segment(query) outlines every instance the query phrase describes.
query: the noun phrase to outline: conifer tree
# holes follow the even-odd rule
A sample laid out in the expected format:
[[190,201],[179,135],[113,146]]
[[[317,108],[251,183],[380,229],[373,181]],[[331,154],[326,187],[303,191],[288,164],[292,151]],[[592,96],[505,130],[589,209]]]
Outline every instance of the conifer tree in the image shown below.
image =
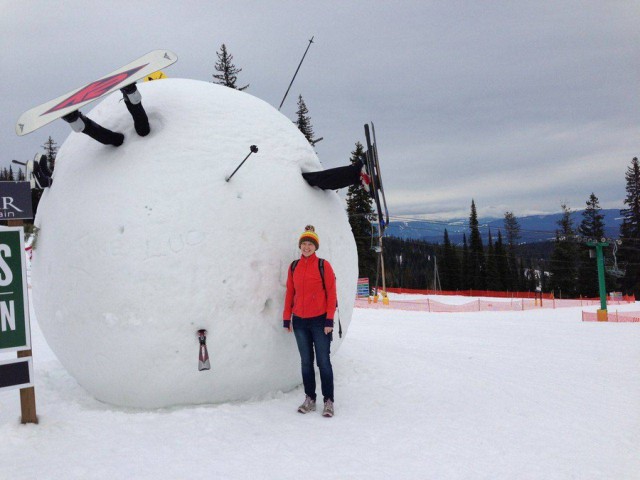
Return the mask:
[[577,245],[574,240],[575,232],[571,215],[572,211],[566,204],[562,204],[562,216],[558,223],[560,229],[556,230],[556,239],[553,252],[550,259],[551,283],[554,293],[562,298],[571,298],[575,296],[577,291]]
[[477,290],[484,290],[486,287],[486,262],[481,235],[480,234],[476,208],[474,200],[472,200],[469,224],[470,232],[469,261],[471,288]]
[[47,158],[47,165],[52,173],[55,167],[55,162],[58,150],[58,146],[56,142],[49,136],[43,147],[45,151],[45,155]]
[[[359,276],[362,278],[366,277],[370,279],[370,285],[374,284],[377,264],[377,255],[372,248],[372,230],[370,217],[373,213],[372,198],[364,189],[361,185],[350,185],[346,198],[347,202],[347,213],[356,244],[358,255]],[[357,141],[355,150],[351,154],[350,162],[355,163],[359,157],[365,153],[361,143]]]
[[504,245],[501,230],[498,230],[498,238],[495,243],[494,252],[496,259],[496,265],[499,282],[499,290],[504,291],[508,289],[508,274],[509,270],[507,254]]
[[303,134],[309,143],[313,146],[313,138],[314,134],[313,129],[311,123],[311,119],[308,113],[308,109],[301,95],[299,95],[298,100],[298,109],[296,112],[297,117],[296,124],[298,128]]
[[493,243],[491,231],[489,229],[488,236],[488,241],[486,261],[487,268],[486,273],[486,286],[487,290],[495,291],[499,291],[501,288],[498,272],[497,258],[496,258],[494,245]]
[[529,256],[528,263],[527,272],[525,277],[526,279],[526,286],[525,290],[531,292],[535,291],[537,286],[537,279],[536,270],[534,266],[533,259]]
[[516,291],[520,289],[522,278],[519,272],[519,269],[517,261],[517,249],[520,239],[521,239],[519,222],[513,212],[507,211],[504,216],[504,225],[507,243],[507,256],[508,266],[507,289],[511,291]]
[[622,281],[623,288],[626,292],[635,294],[636,298],[640,298],[640,165],[637,157],[634,157],[625,174],[626,184],[626,195],[624,203],[627,207],[620,211],[623,219],[620,229],[620,239],[623,241],[620,249],[620,255],[626,265],[626,273]]
[[[597,297],[599,294],[599,284],[596,260],[590,257],[590,248],[585,244],[579,244],[578,293],[588,297]],[[598,241],[605,236],[605,232],[604,215],[601,214],[601,208],[599,204],[599,200],[593,192],[586,203],[586,208],[582,213],[582,220],[578,230],[581,235],[592,239]],[[604,282],[609,285],[608,279]]]
[[466,290],[472,288],[471,278],[470,263],[470,254],[466,234],[465,232],[463,235],[462,259],[461,280],[461,289]]
[[461,287],[460,282],[460,268],[458,259],[455,248],[452,244],[449,237],[447,229],[445,227],[444,234],[443,248],[441,258],[441,265],[440,269],[441,275],[441,282],[443,290],[448,290],[450,291],[457,290]]
[[598,240],[605,236],[605,231],[604,216],[601,212],[601,209],[598,197],[592,192],[586,203],[586,207],[582,214],[583,218],[578,230],[582,236],[593,238],[594,240]]
[[216,52],[218,60],[215,65],[215,70],[220,73],[216,74],[213,74],[214,82],[215,83],[222,85],[241,91],[245,90],[250,85],[248,84],[242,87],[236,87],[237,76],[242,70],[241,68],[237,68],[232,62],[233,56],[228,52],[225,44],[222,44],[220,51]]

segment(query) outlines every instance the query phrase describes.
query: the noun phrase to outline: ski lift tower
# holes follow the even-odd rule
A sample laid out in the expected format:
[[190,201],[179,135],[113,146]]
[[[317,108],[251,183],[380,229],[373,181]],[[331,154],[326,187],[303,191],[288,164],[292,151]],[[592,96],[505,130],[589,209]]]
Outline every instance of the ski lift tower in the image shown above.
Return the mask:
[[595,248],[597,264],[599,287],[599,291],[601,304],[601,308],[597,312],[597,321],[608,321],[606,298],[605,273],[603,247],[610,246],[607,238],[602,238],[598,241],[589,239],[585,242],[588,247]]

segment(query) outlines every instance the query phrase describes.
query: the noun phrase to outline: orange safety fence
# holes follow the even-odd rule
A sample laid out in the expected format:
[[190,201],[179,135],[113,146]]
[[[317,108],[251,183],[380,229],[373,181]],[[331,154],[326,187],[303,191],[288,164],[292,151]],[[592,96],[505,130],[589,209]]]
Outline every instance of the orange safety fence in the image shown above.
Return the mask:
[[[631,322],[640,323],[640,312],[617,312],[607,312],[607,322]],[[582,322],[592,322],[598,321],[597,314],[596,312],[586,312],[582,311]]]
[[[452,296],[488,297],[499,298],[530,299],[540,298],[544,299],[553,300],[554,298],[553,293],[527,292],[513,292],[482,290],[461,290],[453,291],[431,290],[396,288],[387,288],[387,292],[391,293],[402,294],[435,295]],[[636,301],[634,295],[624,295],[620,297],[608,297],[608,302],[613,302],[620,301],[624,303],[632,303]],[[581,299],[565,299],[572,301],[578,300],[587,301],[600,301],[598,297],[590,298],[585,297]],[[564,299],[555,299],[557,302]]]
[[[451,304],[439,302],[428,298],[413,300],[390,300],[390,306],[384,305],[381,301],[372,302],[368,299],[357,298],[354,305],[359,308],[389,308],[410,311],[443,312],[451,312],[508,311],[517,311],[530,310],[538,308],[551,308],[549,309],[583,306],[599,306],[601,301],[594,299],[547,299],[542,301],[531,299],[520,299],[514,298],[509,301],[499,301],[478,299],[461,304]],[[615,300],[607,303],[610,305],[620,305],[632,302]]]
[[[536,292],[509,292],[501,291],[479,290],[460,290],[452,291],[432,290],[416,289],[394,288],[387,288],[387,292],[393,293],[404,294],[436,295],[455,296],[489,297],[500,298],[529,298],[534,299],[536,296]],[[542,293],[542,299],[552,299],[552,294],[550,293]],[[537,293],[538,298],[540,298],[540,293]]]

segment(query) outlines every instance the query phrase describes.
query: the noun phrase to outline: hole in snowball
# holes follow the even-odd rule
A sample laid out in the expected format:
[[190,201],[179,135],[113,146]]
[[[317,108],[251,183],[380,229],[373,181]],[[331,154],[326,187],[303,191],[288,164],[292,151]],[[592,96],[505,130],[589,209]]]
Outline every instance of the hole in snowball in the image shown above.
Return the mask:
[[273,299],[269,298],[265,301],[262,311],[262,313],[263,313],[271,308],[273,304]]

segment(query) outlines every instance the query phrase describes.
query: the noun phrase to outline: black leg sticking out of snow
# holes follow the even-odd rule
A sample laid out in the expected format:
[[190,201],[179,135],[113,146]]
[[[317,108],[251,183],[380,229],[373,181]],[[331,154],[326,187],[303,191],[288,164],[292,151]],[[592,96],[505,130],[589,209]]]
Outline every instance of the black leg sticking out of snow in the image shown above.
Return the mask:
[[35,179],[35,184],[38,189],[42,189],[50,187],[52,184],[51,172],[46,165],[46,158],[43,154],[39,161],[34,161],[33,166],[33,175]]
[[134,82],[133,83],[121,89],[124,98],[125,104],[133,119],[136,132],[141,136],[147,136],[150,132],[150,127],[147,115],[141,103],[141,95]]
[[111,131],[101,126],[78,111],[74,111],[62,117],[67,123],[69,123],[74,131],[83,133],[89,136],[99,142],[106,145],[121,146],[124,140],[124,135],[121,133]]

